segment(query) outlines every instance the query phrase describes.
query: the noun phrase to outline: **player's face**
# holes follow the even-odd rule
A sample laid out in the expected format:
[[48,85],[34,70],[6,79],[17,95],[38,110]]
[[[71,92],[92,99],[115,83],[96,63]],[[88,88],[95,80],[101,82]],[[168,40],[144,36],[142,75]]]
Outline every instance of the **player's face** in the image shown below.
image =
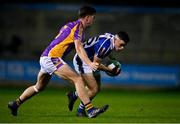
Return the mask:
[[116,35],[115,36],[115,42],[114,43],[116,52],[117,51],[122,51],[124,48],[126,44],[125,42]]
[[95,19],[95,15],[88,15],[90,16],[86,16],[86,26],[88,27],[93,24],[93,23]]

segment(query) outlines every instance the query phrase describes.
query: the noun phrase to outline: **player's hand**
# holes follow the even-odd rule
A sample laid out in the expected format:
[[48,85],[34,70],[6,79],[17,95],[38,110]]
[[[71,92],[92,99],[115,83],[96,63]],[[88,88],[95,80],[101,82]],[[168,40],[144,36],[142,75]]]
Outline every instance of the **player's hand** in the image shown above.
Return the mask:
[[121,70],[120,68],[116,67],[115,68],[111,70],[111,73],[116,75],[120,74]]
[[118,68],[115,73],[117,75],[119,75],[121,71],[121,70],[122,69]]
[[99,65],[100,64],[96,62],[92,62],[90,65],[91,69],[94,71],[96,71]]

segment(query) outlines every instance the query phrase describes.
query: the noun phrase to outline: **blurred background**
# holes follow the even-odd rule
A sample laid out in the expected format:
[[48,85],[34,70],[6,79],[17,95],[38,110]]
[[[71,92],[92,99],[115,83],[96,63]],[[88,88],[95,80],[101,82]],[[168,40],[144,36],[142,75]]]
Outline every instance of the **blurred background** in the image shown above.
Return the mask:
[[[86,38],[99,35],[108,32],[115,34],[119,31],[128,31],[130,38],[130,42],[123,52],[116,53],[112,53],[116,59],[122,62],[122,73],[116,77],[110,77],[102,72],[102,82],[103,86],[126,88],[136,88],[140,89],[149,88],[179,88],[180,84],[179,76],[180,76],[180,28],[180,5],[178,0],[169,0],[143,1],[130,0],[110,1],[106,0],[102,1],[88,0],[84,1],[76,0],[77,1],[69,0],[46,0],[42,2],[41,0],[34,0],[19,1],[1,0],[0,9],[0,85],[15,85],[32,83],[36,80],[36,76],[39,70],[39,58],[42,52],[56,35],[61,27],[68,22],[77,19],[77,10],[83,5],[91,5],[96,8],[97,12],[96,20],[92,27],[86,31]],[[69,86],[66,82],[54,76],[52,85],[57,85]],[[71,64],[74,53],[73,50],[65,60]]]

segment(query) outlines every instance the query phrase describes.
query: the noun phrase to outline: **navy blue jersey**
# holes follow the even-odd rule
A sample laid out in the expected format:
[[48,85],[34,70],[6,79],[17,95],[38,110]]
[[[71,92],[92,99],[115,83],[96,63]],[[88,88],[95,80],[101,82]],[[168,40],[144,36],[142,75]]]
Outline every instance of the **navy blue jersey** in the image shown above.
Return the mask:
[[98,58],[102,59],[109,55],[113,49],[114,47],[114,35],[113,35],[109,33],[106,33],[102,35],[97,36],[99,37],[94,37],[87,40],[84,44],[84,48],[88,56],[88,59],[89,57],[91,61],[92,60],[95,54]]

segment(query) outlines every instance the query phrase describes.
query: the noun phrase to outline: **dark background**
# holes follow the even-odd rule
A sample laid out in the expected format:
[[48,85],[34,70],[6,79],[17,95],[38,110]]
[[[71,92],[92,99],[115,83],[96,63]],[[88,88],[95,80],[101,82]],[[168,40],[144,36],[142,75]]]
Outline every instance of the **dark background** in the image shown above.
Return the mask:
[[[80,6],[85,5],[93,5],[97,10],[97,14],[95,23],[86,33],[86,38],[87,38],[108,32],[115,33],[121,30],[128,31],[131,40],[125,51],[118,53],[114,53],[114,56],[119,60],[125,63],[136,64],[152,64],[175,65],[180,65],[180,48],[179,50],[180,43],[180,36],[179,38],[180,30],[180,5],[178,0],[159,0],[153,1],[123,0],[114,0],[110,1],[106,0],[102,1],[88,0],[84,1],[76,0],[77,1],[69,0],[28,0],[24,1],[20,0],[1,0],[0,11],[0,59],[36,60],[38,61],[39,57],[44,49],[55,36],[57,35],[59,28],[69,21],[77,19],[77,12]],[[70,61],[74,53],[71,53],[66,60]]]
[[106,0],[84,0],[86,1],[82,0],[24,0],[26,1],[22,0],[0,0],[3,3],[59,3],[76,4],[85,4],[102,5],[117,5],[134,6],[138,6],[155,7],[178,7],[180,6],[180,2],[177,0],[110,0],[112,1]]

